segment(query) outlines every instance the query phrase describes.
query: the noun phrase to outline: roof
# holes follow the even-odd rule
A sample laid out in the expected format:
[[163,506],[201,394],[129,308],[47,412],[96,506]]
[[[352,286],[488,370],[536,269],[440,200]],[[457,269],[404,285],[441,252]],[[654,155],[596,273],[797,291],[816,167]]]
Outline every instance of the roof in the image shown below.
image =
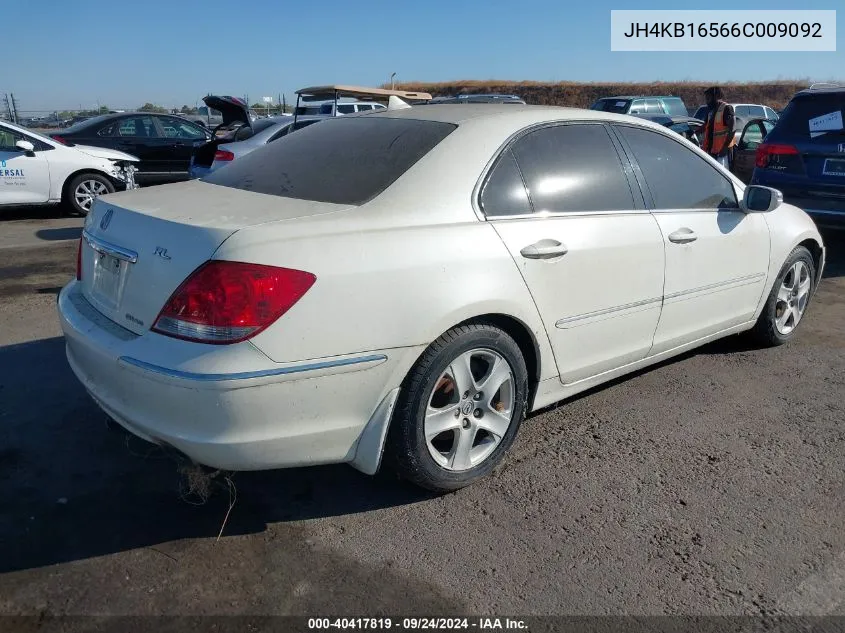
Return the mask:
[[599,98],[598,100],[612,100],[617,99],[621,100],[642,99],[667,99],[671,98],[675,99],[680,97],[669,95],[622,95],[620,96],[612,96]]
[[362,96],[387,99],[391,96],[396,96],[403,99],[420,100],[428,101],[432,99],[431,93],[416,92],[346,85],[324,85],[305,88],[296,91],[302,101],[316,101],[333,99],[336,93],[342,93],[347,96]]
[[803,96],[817,94],[830,94],[845,93],[845,86],[830,84],[813,84],[820,87],[811,87],[800,91],[793,96]]
[[512,127],[516,129],[536,123],[566,120],[622,122],[629,122],[660,128],[661,126],[646,119],[602,111],[556,106],[527,105],[518,107],[505,104],[443,104],[436,107],[415,107],[399,110],[384,110],[370,113],[346,115],[342,118],[367,116],[374,117],[406,118],[456,124],[473,123],[481,123],[493,119],[504,127]]

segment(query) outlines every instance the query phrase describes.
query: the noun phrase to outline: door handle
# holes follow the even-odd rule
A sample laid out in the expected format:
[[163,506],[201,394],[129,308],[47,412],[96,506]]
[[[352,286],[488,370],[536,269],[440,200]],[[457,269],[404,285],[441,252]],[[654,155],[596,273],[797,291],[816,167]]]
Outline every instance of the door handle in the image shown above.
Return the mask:
[[568,251],[567,247],[558,241],[549,239],[544,239],[523,248],[519,253],[524,257],[530,259],[551,259],[565,255]]
[[685,244],[697,240],[697,236],[695,232],[687,227],[683,227],[675,231],[668,236],[669,241],[679,244]]

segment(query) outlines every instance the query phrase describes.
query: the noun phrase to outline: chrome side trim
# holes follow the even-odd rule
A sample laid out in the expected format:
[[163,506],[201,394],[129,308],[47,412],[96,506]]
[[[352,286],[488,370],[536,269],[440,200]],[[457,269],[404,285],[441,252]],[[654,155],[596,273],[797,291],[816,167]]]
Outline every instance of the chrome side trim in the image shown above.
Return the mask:
[[806,208],[802,210],[804,210],[807,214],[812,215],[819,215],[839,217],[845,216],[845,210],[819,210],[810,208]]
[[581,322],[593,319],[603,320],[599,317],[613,318],[621,315],[617,313],[628,311],[634,313],[658,303],[680,299],[686,299],[696,294],[721,291],[754,283],[765,277],[765,273],[757,273],[717,283],[668,294],[661,298],[652,298],[600,310],[559,319],[555,324],[556,328],[566,329],[579,326]]
[[758,274],[749,275],[732,279],[727,281],[716,283],[668,294],[664,296],[664,301],[685,297],[689,295],[711,291],[718,291],[750,284],[755,282],[765,277],[766,273],[756,273]]
[[555,322],[555,327],[564,329],[568,327],[573,327],[573,324],[580,321],[597,317],[615,315],[616,313],[637,308],[644,308],[661,302],[663,298],[657,297],[626,304],[570,317],[564,318]]
[[81,234],[90,247],[99,252],[107,254],[121,260],[131,263],[136,263],[138,258],[138,253],[134,251],[118,246],[109,242],[93,236],[85,230]]
[[387,360],[387,355],[370,355],[358,357],[302,364],[271,369],[248,372],[216,374],[208,374],[189,372],[162,367],[127,356],[121,356],[118,361],[158,374],[173,378],[203,382],[212,382],[250,379],[312,371],[357,364],[383,362]]

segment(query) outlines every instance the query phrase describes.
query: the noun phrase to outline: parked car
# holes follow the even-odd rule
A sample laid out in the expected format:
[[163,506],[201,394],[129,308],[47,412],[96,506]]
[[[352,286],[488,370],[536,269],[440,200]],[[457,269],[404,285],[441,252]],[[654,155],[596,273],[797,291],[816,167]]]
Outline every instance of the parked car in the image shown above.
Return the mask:
[[518,105],[526,105],[526,102],[516,95],[492,94],[462,94],[451,97],[437,97],[428,102],[434,104],[453,104],[486,103],[494,103]]
[[751,183],[775,188],[781,191],[786,201],[805,210],[820,224],[841,227],[845,226],[845,125],[845,87],[825,87],[805,89],[794,95],[775,126],[756,149],[755,168],[751,179]]
[[367,112],[384,109],[387,107],[381,103],[358,101],[354,102],[339,102],[336,104],[332,102],[321,104],[319,110],[320,115],[328,116],[352,114],[362,112]]
[[616,97],[608,97],[599,99],[591,105],[589,109],[621,114],[665,114],[677,116],[689,116],[686,106],[681,98],[670,96],[620,96]]
[[[760,104],[730,104],[734,109],[735,117],[736,121],[735,126],[735,133],[740,134],[746,124],[753,120],[768,120],[777,122],[779,116],[771,107]],[[707,119],[708,109],[707,105],[702,105],[696,110],[695,117],[704,121]]]
[[192,159],[190,170],[190,179],[205,177],[222,167],[229,165],[235,160],[269,143],[281,138],[294,131],[306,127],[330,117],[324,116],[298,117],[296,121],[289,116],[261,120],[240,128],[227,138],[215,138],[199,148]]
[[748,121],[739,133],[739,138],[734,150],[731,165],[731,171],[744,182],[749,183],[752,178],[755,167],[757,150],[771,131],[776,125],[775,121],[762,119]]
[[725,336],[747,331],[762,345],[789,342],[803,319],[824,267],[825,247],[812,219],[765,187],[747,187],[702,152],[662,126],[630,117],[566,108],[446,105],[332,118],[256,150],[203,180],[116,194],[97,202],[80,241],[79,274],[59,293],[58,306],[70,367],[105,412],[135,435],[183,453],[198,463],[230,471],[347,462],[369,474],[384,464],[418,485],[441,491],[458,489],[490,473],[511,445],[526,413]]
[[211,138],[211,132],[179,116],[144,112],[132,112],[97,116],[50,135],[54,140],[69,146],[80,144],[114,149],[130,153],[139,158],[137,178],[138,184],[157,184],[188,179],[189,165],[193,151]]
[[134,188],[134,166],[139,161],[136,157],[123,152],[82,145],[67,147],[50,138],[3,120],[0,124],[0,208],[20,205],[65,203],[71,211],[81,215],[87,214],[95,197],[121,189]]
[[651,121],[659,125],[666,127],[682,136],[697,146],[700,146],[704,121],[688,116],[677,116],[662,114],[635,114],[636,117]]

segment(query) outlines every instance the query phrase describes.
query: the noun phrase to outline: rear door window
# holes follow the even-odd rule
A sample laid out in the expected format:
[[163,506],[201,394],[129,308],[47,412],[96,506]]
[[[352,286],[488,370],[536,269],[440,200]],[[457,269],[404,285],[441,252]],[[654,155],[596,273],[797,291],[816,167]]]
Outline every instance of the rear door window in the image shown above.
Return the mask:
[[283,142],[269,143],[205,178],[203,182],[271,195],[330,203],[361,205],[378,195],[428,153],[458,126],[448,123],[400,118],[358,117],[339,117],[322,121],[320,125],[311,125],[288,136]]
[[350,114],[355,113],[355,104],[338,104],[337,109],[338,113],[343,114]]
[[516,141],[512,147],[513,154],[523,175],[535,213],[554,213],[627,210],[635,209],[632,193],[619,156],[604,126],[596,124],[577,124],[546,127],[531,132]]

